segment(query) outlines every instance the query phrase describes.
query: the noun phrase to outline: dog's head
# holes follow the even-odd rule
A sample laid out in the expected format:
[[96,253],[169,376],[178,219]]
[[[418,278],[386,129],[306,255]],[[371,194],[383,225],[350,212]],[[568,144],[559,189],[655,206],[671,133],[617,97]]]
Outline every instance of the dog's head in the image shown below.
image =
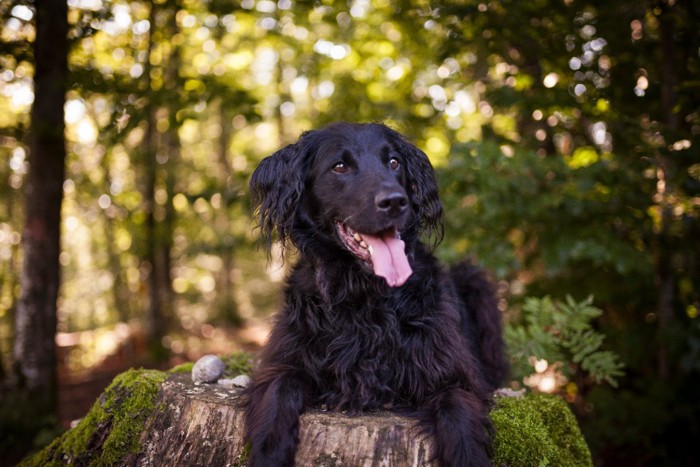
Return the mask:
[[269,251],[274,233],[283,245],[289,240],[305,254],[332,253],[332,249],[342,248],[386,280],[387,284],[394,287],[402,285],[412,273],[407,256],[420,235],[426,231],[439,239],[442,234],[441,216],[442,212],[433,171],[427,156],[398,133],[381,124],[359,124],[337,123],[321,129],[304,133],[299,140],[263,160],[253,174],[250,185],[254,206],[257,210],[261,231]]

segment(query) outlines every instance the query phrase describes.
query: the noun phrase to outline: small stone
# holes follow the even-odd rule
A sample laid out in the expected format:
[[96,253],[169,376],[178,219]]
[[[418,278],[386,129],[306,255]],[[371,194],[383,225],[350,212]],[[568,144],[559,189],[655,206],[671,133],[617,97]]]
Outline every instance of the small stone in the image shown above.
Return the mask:
[[230,389],[234,388],[233,381],[233,379],[227,378],[222,378],[217,381],[217,384],[228,389]]
[[220,379],[216,382],[221,386],[231,389],[239,389],[247,387],[251,383],[251,378],[246,375],[240,375],[233,378],[226,378]]
[[521,398],[526,394],[526,389],[516,390],[509,388],[499,388],[494,393],[494,398]]
[[192,369],[192,379],[195,384],[204,383],[213,383],[220,379],[223,374],[225,369],[225,365],[219,357],[214,355],[205,355],[198,360],[194,365]]
[[251,382],[251,378],[247,375],[239,375],[232,379],[232,382],[233,386],[244,388],[248,386]]

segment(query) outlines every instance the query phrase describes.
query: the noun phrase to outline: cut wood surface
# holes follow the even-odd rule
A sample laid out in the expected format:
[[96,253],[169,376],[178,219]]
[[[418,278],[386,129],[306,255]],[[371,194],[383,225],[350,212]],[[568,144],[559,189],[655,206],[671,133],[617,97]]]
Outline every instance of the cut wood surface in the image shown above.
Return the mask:
[[[158,465],[217,466],[244,464],[244,413],[238,391],[215,384],[194,385],[187,374],[171,375],[163,384],[158,396],[158,406],[162,409],[154,411],[148,420],[140,442],[142,451],[125,459],[123,465]],[[429,466],[431,440],[421,435],[412,419],[385,412],[352,417],[341,413],[312,410],[302,415],[300,426],[300,442],[296,458],[297,466]]]

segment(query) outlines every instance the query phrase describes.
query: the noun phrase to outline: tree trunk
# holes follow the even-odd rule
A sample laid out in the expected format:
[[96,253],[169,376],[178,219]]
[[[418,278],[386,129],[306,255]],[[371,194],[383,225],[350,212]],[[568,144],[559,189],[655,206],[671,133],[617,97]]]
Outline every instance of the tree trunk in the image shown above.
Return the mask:
[[157,237],[158,259],[159,263],[156,269],[158,291],[161,303],[164,331],[168,328],[174,315],[174,295],[172,285],[172,259],[173,235],[176,218],[174,206],[172,201],[176,191],[176,175],[175,171],[181,158],[181,144],[178,132],[179,128],[177,116],[177,111],[183,107],[179,94],[182,87],[182,80],[179,75],[181,64],[180,47],[174,39],[179,32],[175,13],[180,10],[179,2],[175,0],[165,6],[169,6],[166,34],[171,40],[171,44],[165,72],[164,93],[166,97],[165,109],[168,121],[168,128],[162,135],[162,154],[163,185],[166,195],[166,199],[162,206],[162,218],[159,222],[160,226]]
[[226,102],[219,100],[219,117],[221,128],[221,133],[219,138],[218,159],[220,168],[219,181],[223,194],[221,207],[216,214],[217,224],[217,230],[223,235],[221,255],[222,267],[219,274],[217,287],[220,317],[229,323],[240,325],[242,321],[235,298],[235,284],[233,278],[233,273],[235,265],[235,253],[236,243],[234,238],[231,205],[238,196],[237,189],[231,162],[229,156],[229,145],[231,137],[231,122],[232,114]]
[[[244,414],[239,397],[231,397],[235,392],[216,385],[194,386],[189,374],[173,376],[161,386],[157,403],[163,410],[154,412],[148,422],[141,440],[142,452],[125,459],[122,465],[138,466],[161,465],[162,459],[167,459],[169,465],[210,466],[237,465],[245,457],[243,437]],[[362,466],[429,466],[432,440],[421,435],[413,420],[390,413],[352,417],[338,413],[312,411],[302,414],[299,446],[296,457],[296,466],[332,466],[339,465]]]
[[[674,319],[675,277],[672,262],[673,249],[669,231],[672,223],[672,199],[676,193],[673,183],[674,161],[661,151],[657,157],[658,194],[660,226],[657,234],[656,271],[658,290],[658,319],[659,341],[657,356],[659,377],[665,380],[669,379],[671,371],[669,357],[668,331]],[[665,136],[672,143],[678,130],[678,116],[676,112],[678,75],[676,71],[676,51],[674,38],[675,30],[673,6],[665,6],[660,17],[662,61],[661,72],[662,77],[661,88],[661,108],[666,128]]]
[[60,280],[59,254],[60,250],[60,226],[65,170],[64,108],[67,83],[67,63],[68,43],[67,4],[65,0],[45,0],[36,3],[36,39],[34,45],[35,75],[35,96],[31,112],[29,171],[26,182],[25,219],[22,243],[23,251],[23,265],[20,280],[21,293],[15,318],[14,367],[17,387],[27,391],[37,414],[51,414],[55,412],[56,398],[56,357],[55,346],[57,298]]
[[144,259],[148,267],[148,314],[147,337],[153,358],[159,360],[165,358],[164,348],[161,342],[166,330],[170,297],[162,292],[165,287],[170,287],[169,277],[169,250],[165,251],[163,238],[166,234],[161,224],[165,217],[164,213],[159,213],[156,198],[156,192],[158,188],[159,158],[164,138],[162,138],[157,126],[159,107],[157,92],[153,87],[151,77],[152,66],[151,55],[156,44],[154,38],[159,10],[158,4],[152,3],[150,7],[149,18],[150,32],[144,73],[149,102],[147,112],[147,120],[145,134],[145,166],[144,209],[146,213],[146,240]]

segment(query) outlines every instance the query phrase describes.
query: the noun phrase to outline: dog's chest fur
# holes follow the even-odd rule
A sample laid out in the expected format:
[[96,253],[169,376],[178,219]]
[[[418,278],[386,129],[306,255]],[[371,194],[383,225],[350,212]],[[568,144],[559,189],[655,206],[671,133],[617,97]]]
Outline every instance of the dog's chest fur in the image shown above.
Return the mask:
[[[310,264],[300,264],[290,277],[287,292],[287,299],[302,305],[283,318],[278,324],[291,327],[305,345],[298,350],[298,358],[309,374],[318,376],[315,386],[317,401],[329,408],[357,412],[382,408],[420,405],[426,396],[439,386],[459,383],[455,369],[459,364],[451,360],[450,355],[468,353],[454,348],[465,344],[462,336],[450,332],[456,329],[459,318],[454,295],[451,289],[443,287],[442,273],[435,262],[422,261],[428,267],[419,267],[406,285],[399,289],[388,289],[381,282],[358,271],[346,270],[346,279],[352,279],[356,285],[354,292],[348,295],[346,287],[338,287],[345,292],[343,296],[333,294],[333,283],[330,291],[308,280]],[[384,290],[382,294],[375,293],[376,286]],[[445,326],[445,321],[454,321],[453,325]]]

